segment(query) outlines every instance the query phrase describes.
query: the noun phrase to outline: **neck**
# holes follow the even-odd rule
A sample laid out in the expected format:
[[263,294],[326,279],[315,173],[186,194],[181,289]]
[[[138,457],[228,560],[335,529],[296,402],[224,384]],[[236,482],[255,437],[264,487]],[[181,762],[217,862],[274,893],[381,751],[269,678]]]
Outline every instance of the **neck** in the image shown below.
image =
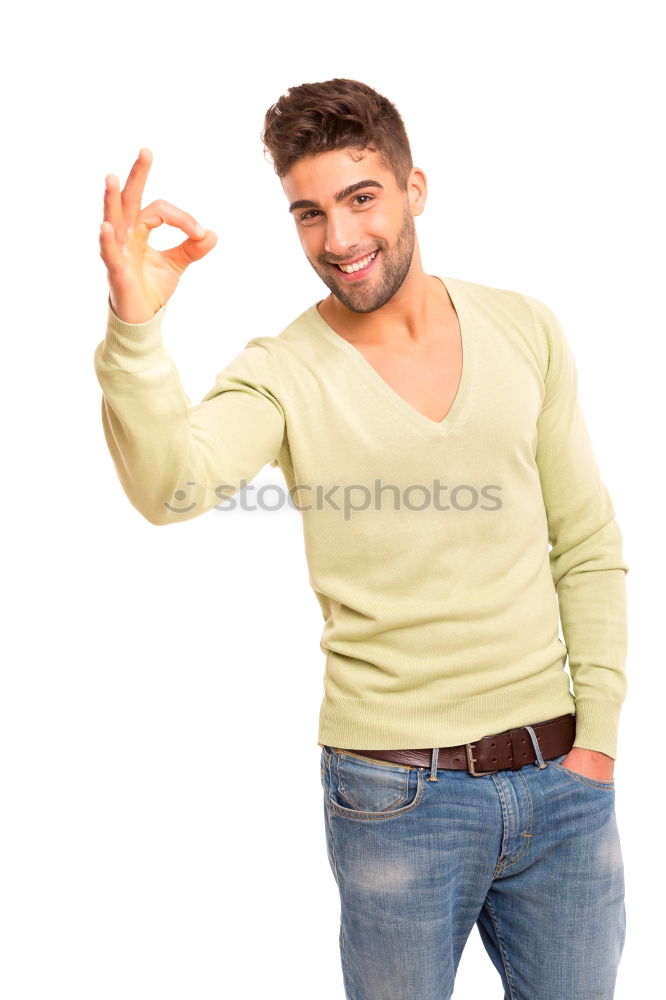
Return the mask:
[[446,288],[440,280],[424,271],[416,249],[407,276],[394,296],[380,308],[370,313],[357,313],[351,310],[332,294],[319,304],[319,311],[330,325],[355,343],[395,345],[396,347],[410,343],[416,345],[427,342],[431,330],[455,312]]

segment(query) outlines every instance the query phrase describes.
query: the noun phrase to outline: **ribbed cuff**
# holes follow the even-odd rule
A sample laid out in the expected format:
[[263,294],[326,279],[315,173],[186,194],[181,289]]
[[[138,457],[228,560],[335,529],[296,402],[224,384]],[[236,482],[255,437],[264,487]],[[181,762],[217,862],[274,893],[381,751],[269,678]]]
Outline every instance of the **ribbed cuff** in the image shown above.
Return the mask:
[[622,705],[612,700],[580,697],[576,699],[576,735],[573,746],[602,752],[616,760],[617,750],[619,719]]
[[106,334],[99,353],[99,359],[106,367],[131,372],[139,371],[151,368],[168,358],[162,340],[161,325],[165,310],[165,305],[161,306],[152,318],[142,323],[134,324],[124,322],[113,311],[109,296],[107,300],[108,313]]

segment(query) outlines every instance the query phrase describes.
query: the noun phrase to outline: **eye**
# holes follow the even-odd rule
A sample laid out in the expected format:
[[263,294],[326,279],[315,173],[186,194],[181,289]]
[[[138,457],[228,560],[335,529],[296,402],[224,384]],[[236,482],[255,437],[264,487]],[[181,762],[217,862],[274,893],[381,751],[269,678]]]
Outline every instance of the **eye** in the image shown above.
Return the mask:
[[[299,222],[306,223],[320,214],[319,210],[312,209],[302,213],[299,217]],[[368,194],[360,194],[353,197],[352,199],[352,203],[361,198],[371,201],[375,200],[374,197]],[[361,205],[365,205],[367,203],[362,201]]]

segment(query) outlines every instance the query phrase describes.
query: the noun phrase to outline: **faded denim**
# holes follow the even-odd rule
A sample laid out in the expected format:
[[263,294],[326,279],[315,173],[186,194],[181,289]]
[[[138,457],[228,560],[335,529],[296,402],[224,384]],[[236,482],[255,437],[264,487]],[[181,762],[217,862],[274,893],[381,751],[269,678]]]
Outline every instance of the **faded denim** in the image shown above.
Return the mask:
[[346,1000],[449,1000],[465,941],[476,923],[484,945],[501,978],[505,1000],[611,1000],[625,938],[624,867],[616,819],[614,781],[592,780],[562,766],[564,755],[520,768],[477,777],[461,770],[437,769],[438,782],[428,781],[429,767],[406,766],[359,756],[348,750],[322,746],[320,767],[328,859],[340,893],[341,913],[339,943]]

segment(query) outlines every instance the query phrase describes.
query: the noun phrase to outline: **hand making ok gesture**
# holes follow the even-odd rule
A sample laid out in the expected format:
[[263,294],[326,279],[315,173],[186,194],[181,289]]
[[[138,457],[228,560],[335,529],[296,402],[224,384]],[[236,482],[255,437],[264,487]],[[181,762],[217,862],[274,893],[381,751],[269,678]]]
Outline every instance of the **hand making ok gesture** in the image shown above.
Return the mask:
[[[104,198],[104,219],[100,228],[100,254],[106,266],[110,290],[109,296],[112,309],[122,321],[135,324],[148,321],[172,295],[181,275],[188,265],[206,255],[217,244],[217,235],[212,231],[203,229],[190,214],[161,199],[152,202],[142,209],[141,201],[152,158],[151,150],[143,147],[134,163],[121,192],[116,175],[107,174]],[[163,223],[177,227],[189,237],[178,245],[163,251],[155,250],[148,245],[149,232]]]

